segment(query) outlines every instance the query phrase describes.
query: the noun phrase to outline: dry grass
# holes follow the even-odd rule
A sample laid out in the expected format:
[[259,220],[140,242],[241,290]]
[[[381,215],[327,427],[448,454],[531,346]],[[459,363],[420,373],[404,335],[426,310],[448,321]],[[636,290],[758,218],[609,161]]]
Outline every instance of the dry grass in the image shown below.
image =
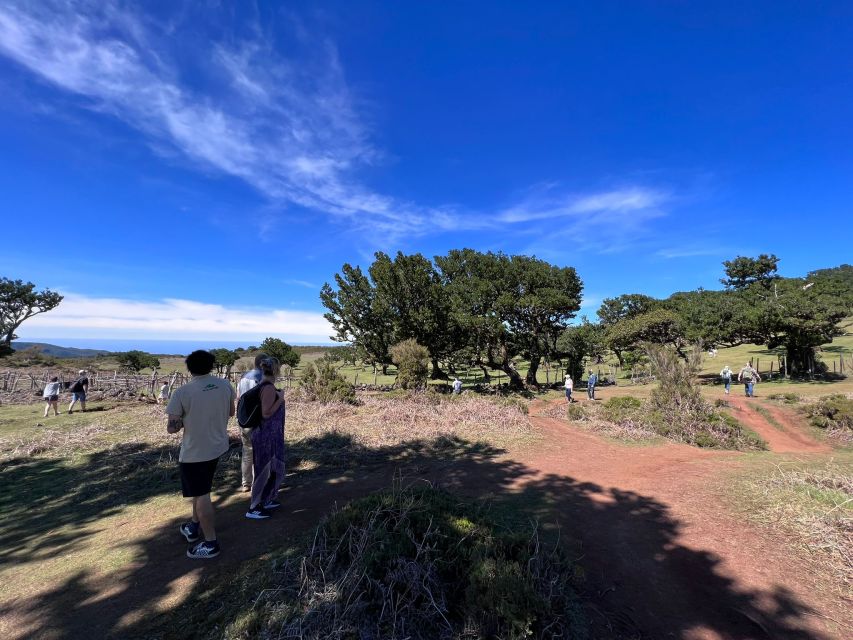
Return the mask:
[[550,403],[539,415],[558,419],[567,420],[589,430],[612,439],[624,442],[641,443],[656,440],[659,436],[642,422],[626,415],[622,417],[617,421],[609,420],[603,415],[605,411],[602,404],[596,403],[574,403],[570,405],[566,403]]
[[330,432],[346,433],[352,436],[357,443],[370,447],[388,446],[411,440],[425,439],[431,440],[441,436],[458,436],[468,440],[504,444],[528,437],[531,432],[525,411],[519,404],[503,402],[499,399],[468,395],[453,397],[426,392],[400,396],[370,395],[362,396],[360,406],[343,403],[324,404],[302,401],[295,392],[288,397],[287,412],[287,424],[288,438],[318,437]]
[[805,464],[798,462],[781,463],[774,466],[771,472],[748,478],[739,492],[746,505],[749,518],[768,526],[783,528],[825,568],[839,591],[846,598],[853,597],[853,461],[849,459],[818,464]]

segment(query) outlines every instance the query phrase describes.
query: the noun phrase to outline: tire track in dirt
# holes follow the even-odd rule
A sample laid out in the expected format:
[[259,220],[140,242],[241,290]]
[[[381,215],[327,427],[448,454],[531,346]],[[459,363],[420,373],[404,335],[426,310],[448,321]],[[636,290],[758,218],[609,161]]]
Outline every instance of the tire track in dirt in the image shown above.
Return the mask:
[[[793,415],[779,407],[770,406],[760,402],[754,398],[731,396],[727,399],[734,410],[733,415],[745,426],[751,429],[767,442],[770,451],[778,453],[825,453],[831,451],[831,447],[814,439],[805,432],[805,425],[799,416]],[[773,424],[754,407],[761,405],[782,428]]]

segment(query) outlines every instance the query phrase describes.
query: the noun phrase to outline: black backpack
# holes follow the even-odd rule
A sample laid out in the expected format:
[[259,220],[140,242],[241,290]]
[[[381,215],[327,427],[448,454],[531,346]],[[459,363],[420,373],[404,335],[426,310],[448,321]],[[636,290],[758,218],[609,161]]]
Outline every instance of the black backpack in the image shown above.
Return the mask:
[[242,394],[239,398],[236,413],[237,421],[240,427],[249,429],[258,427],[262,420],[261,397],[260,393],[262,388],[266,385],[273,384],[267,381],[264,381]]

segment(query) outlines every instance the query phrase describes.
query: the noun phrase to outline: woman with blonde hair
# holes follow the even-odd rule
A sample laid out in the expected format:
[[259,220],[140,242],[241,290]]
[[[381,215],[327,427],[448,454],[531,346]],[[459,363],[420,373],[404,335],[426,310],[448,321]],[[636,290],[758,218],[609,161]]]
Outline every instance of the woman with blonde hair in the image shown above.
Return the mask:
[[262,419],[260,425],[252,430],[251,437],[253,456],[253,480],[251,488],[250,508],[245,517],[251,519],[266,519],[271,516],[270,511],[280,506],[277,495],[285,475],[284,448],[284,426],[285,410],[283,393],[275,387],[275,382],[280,370],[280,362],[275,358],[269,357],[262,360],[259,365],[262,375],[260,386],[260,398]]

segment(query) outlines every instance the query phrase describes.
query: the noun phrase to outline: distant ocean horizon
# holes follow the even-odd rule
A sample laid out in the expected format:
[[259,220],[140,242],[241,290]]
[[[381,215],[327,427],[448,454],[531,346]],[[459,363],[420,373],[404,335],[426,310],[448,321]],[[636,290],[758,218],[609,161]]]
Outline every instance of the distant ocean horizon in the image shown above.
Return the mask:
[[[55,346],[112,351],[120,351],[139,350],[158,355],[186,355],[195,350],[200,349],[226,348],[233,349],[240,347],[258,346],[262,340],[252,341],[238,341],[207,339],[189,340],[118,339],[114,338],[46,338],[20,337],[14,342],[31,342],[51,344]],[[287,342],[293,346],[334,346],[333,342]]]

